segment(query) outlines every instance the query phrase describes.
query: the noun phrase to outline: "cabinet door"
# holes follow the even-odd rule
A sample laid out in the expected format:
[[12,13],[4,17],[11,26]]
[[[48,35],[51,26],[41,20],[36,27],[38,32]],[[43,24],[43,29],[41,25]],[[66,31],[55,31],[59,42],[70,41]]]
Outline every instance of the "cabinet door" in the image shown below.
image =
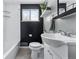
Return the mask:
[[53,54],[51,54],[51,53],[48,46],[46,45],[44,48],[44,59],[53,59]]
[[44,49],[44,59],[53,59],[53,57],[47,49]]

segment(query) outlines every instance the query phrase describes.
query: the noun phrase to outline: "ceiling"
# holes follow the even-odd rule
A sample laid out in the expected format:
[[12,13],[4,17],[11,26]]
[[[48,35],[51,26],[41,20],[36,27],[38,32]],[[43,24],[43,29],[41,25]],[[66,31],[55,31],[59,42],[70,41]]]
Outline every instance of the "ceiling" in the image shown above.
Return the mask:
[[[16,4],[39,4],[43,2],[44,1],[46,0],[3,0],[5,4],[6,3],[10,4],[14,3],[13,4],[15,3]],[[58,0],[48,0],[48,6],[51,7],[49,6],[54,7],[55,7],[57,3],[56,1]]]
[[5,3],[32,3],[30,4],[34,3],[34,4],[43,2],[45,0],[4,0]]
[[[12,4],[12,3],[15,4],[13,3],[18,4],[39,4],[43,2],[44,1],[46,0],[3,0],[3,2],[9,4],[9,3]],[[48,0],[48,6],[52,8],[53,11],[56,11],[57,5],[57,0]],[[69,5],[70,3],[76,1],[74,0],[59,0],[59,2],[66,2],[67,4],[67,1]]]
[[[39,4],[43,2],[44,1],[46,0],[2,0],[6,3],[12,3],[23,4],[23,3],[26,4],[24,3],[29,4]],[[56,0],[48,0],[48,3],[49,5],[54,4],[52,5],[56,4]]]
[[[39,4],[43,2],[44,1],[46,0],[3,0],[4,3],[9,3],[13,4],[11,3],[22,4]],[[47,0],[48,2],[48,6],[56,6],[57,2],[57,0]],[[65,3],[69,2],[71,2],[69,3],[76,1],[74,0],[59,0],[59,2],[67,2]]]
[[[4,4],[39,4],[45,1],[46,0],[3,0]],[[56,11],[57,1],[58,0],[48,0],[48,7],[51,7],[53,11]]]

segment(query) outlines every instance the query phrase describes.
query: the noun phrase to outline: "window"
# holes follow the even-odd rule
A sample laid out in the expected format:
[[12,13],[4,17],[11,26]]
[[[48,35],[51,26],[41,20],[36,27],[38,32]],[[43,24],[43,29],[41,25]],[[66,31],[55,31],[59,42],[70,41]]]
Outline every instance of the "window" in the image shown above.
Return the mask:
[[39,21],[39,9],[22,9],[22,21]]

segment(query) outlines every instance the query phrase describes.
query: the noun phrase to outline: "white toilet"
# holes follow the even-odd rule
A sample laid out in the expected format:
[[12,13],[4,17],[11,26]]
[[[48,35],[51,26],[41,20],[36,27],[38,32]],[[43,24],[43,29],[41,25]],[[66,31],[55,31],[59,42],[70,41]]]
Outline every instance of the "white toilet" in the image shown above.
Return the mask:
[[33,59],[39,59],[39,57],[40,49],[44,47],[41,46],[43,45],[37,42],[32,42],[29,44],[29,48],[32,50],[31,57]]

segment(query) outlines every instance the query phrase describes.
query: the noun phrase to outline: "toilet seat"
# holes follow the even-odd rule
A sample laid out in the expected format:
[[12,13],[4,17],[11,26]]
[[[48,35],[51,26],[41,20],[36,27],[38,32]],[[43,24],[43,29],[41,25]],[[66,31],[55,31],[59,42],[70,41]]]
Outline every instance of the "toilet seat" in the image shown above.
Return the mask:
[[30,47],[37,48],[41,47],[41,44],[37,42],[33,42],[29,44]]

